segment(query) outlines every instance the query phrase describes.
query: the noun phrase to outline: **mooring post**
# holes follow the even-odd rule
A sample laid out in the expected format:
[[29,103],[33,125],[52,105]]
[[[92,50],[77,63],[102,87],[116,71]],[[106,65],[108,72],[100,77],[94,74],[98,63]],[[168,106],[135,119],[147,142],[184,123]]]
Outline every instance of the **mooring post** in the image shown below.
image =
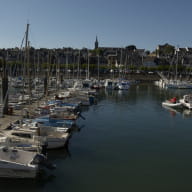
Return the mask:
[[7,70],[5,55],[3,58],[3,64],[2,71],[3,69],[2,74],[2,90],[3,106],[3,114],[8,114],[8,74],[7,72],[8,68]]

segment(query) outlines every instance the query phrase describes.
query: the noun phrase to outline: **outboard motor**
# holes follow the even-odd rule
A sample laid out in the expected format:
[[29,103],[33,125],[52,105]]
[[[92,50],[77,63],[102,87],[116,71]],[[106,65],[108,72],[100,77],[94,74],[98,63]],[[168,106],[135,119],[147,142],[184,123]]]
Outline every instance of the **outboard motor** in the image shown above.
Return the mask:
[[36,154],[36,155],[33,160],[32,163],[33,164],[40,164],[40,165],[44,163],[47,159],[45,155],[41,154]]
[[37,164],[43,167],[46,167],[48,169],[55,169],[56,167],[56,165],[51,163],[51,162],[48,161],[45,155],[41,154],[37,154],[34,158],[32,164]]
[[47,149],[48,143],[46,141],[42,146],[42,151],[41,151],[44,156],[47,156]]

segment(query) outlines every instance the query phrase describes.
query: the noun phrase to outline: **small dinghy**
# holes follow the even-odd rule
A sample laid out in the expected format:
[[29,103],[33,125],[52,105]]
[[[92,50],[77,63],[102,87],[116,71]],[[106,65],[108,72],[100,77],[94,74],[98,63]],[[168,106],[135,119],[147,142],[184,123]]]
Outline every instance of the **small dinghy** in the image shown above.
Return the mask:
[[179,108],[183,105],[178,101],[177,101],[176,97],[173,97],[172,99],[164,101],[163,103],[162,101],[162,105],[165,106],[175,108]]

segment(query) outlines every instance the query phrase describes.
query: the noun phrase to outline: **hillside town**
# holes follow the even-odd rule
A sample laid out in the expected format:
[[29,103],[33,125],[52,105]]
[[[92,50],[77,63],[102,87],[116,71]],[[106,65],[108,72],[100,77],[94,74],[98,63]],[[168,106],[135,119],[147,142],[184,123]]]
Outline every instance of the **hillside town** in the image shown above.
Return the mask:
[[[87,73],[88,69],[90,74],[90,75],[94,75],[98,70],[99,67],[100,74],[107,74],[111,72],[115,73],[116,72],[123,71],[127,73],[136,73],[162,71],[168,71],[170,67],[177,64],[182,69],[190,71],[192,62],[192,48],[187,47],[185,48],[175,47],[169,44],[159,45],[157,46],[156,50],[150,52],[144,48],[138,48],[134,45],[130,45],[125,47],[100,47],[97,36],[93,48],[94,49],[81,48],[83,49],[75,49],[70,47],[66,47],[54,49],[42,48],[37,49],[29,45],[28,51],[24,47],[18,48],[18,47],[6,49],[0,49],[0,65],[4,59],[11,75],[22,75],[23,71],[23,63],[27,63],[27,61],[31,71],[35,71],[33,69],[37,72],[50,71],[54,73],[58,70],[62,71],[67,75],[71,75],[75,73],[79,70],[82,75]],[[26,53],[28,56],[28,61],[24,60],[27,58]],[[89,64],[89,69],[87,67]]]

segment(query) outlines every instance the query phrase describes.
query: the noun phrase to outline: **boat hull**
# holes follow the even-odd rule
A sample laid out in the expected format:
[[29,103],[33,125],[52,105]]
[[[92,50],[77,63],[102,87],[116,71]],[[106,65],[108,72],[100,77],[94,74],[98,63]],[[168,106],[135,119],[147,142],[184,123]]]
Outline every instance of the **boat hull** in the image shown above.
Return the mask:
[[48,138],[47,141],[47,149],[55,149],[64,147],[67,141],[67,139],[65,138],[61,139],[55,138]]
[[183,99],[180,99],[181,104],[185,107],[191,110],[192,110],[192,103],[191,102],[187,102]]
[[33,167],[29,168],[28,166],[26,167],[23,165],[16,165],[12,163],[4,161],[1,161],[0,164],[0,177],[3,178],[36,178],[38,173],[38,169],[37,167]]
[[164,102],[162,102],[162,105],[165,106],[175,108],[180,108],[182,105],[180,102],[178,103]]

